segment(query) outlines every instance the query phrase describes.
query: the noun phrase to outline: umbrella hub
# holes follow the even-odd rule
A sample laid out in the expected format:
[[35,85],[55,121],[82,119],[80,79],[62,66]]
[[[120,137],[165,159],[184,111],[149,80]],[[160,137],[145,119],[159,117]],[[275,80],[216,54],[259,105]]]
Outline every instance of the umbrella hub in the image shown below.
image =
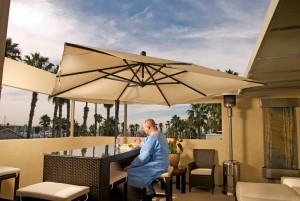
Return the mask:
[[142,80],[139,85],[142,87],[146,86],[148,84]]

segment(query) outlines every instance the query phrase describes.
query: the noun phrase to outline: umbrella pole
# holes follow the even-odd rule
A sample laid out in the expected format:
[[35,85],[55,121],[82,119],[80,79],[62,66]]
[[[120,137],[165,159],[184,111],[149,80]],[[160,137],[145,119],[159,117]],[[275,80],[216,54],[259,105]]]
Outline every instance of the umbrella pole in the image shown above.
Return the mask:
[[115,143],[118,135],[118,128],[119,114],[119,100],[116,100],[115,103]]
[[127,131],[126,133],[127,129],[127,104],[124,104],[124,118],[123,131],[123,135],[125,139],[125,143],[127,143]]
[[75,102],[76,101],[72,100],[71,105],[71,115],[70,130],[70,136],[68,137],[74,137],[74,122],[75,108]]
[[97,136],[97,103],[95,103],[95,128],[94,135]]

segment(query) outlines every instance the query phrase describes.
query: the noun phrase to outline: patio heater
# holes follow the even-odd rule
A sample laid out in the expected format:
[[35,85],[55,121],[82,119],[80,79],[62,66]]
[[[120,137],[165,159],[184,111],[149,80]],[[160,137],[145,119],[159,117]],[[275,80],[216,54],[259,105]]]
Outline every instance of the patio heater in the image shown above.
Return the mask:
[[224,103],[224,107],[228,108],[227,109],[228,120],[229,124],[228,123],[229,129],[229,160],[224,161],[223,164],[223,193],[228,195],[229,196],[234,196],[235,194],[235,190],[236,184],[239,179],[240,173],[240,163],[237,161],[233,160],[232,136],[232,109],[236,104],[236,95],[234,94],[223,94]]

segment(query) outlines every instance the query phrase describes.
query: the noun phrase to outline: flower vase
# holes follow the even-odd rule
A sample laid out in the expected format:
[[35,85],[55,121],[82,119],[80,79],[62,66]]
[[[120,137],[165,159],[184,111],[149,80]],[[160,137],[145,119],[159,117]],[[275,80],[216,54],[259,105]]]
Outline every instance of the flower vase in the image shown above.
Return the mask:
[[169,156],[169,162],[170,166],[173,166],[174,168],[178,168],[178,166],[180,159],[180,153],[170,153]]

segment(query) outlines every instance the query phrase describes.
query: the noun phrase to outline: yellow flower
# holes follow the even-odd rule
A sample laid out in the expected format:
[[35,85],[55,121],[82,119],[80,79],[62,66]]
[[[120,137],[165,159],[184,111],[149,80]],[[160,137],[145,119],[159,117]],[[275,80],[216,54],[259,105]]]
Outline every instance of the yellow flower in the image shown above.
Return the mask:
[[181,139],[179,139],[176,137],[168,141],[168,144],[170,153],[177,153],[177,149],[178,147],[181,151],[182,153],[183,149],[183,148],[180,142],[184,141]]

